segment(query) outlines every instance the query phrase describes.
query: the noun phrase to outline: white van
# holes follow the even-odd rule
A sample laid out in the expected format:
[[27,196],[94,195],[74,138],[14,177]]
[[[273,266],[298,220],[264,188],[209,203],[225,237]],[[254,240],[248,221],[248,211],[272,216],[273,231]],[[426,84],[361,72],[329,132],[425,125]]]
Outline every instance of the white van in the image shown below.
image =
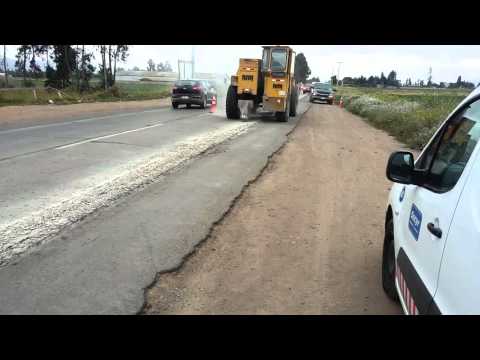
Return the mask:
[[480,148],[477,144],[480,138],[480,88],[477,88],[458,105],[436,132],[415,162],[410,152],[398,151],[390,156],[387,167],[387,178],[394,182],[389,195],[385,224],[385,234],[383,250],[382,275],[383,288],[389,297],[400,302],[406,314],[480,314]]

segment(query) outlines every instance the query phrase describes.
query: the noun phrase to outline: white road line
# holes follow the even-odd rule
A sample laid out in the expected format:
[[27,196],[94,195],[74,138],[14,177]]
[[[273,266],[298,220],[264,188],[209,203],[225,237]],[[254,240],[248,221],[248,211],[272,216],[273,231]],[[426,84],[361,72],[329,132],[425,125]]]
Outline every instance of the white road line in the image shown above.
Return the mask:
[[74,120],[66,122],[52,123],[50,124],[38,125],[27,127],[6,130],[0,131],[0,135],[18,132],[31,130],[38,129],[68,125],[98,120],[119,117],[133,116],[134,115],[144,113],[160,112],[167,110],[164,108],[159,108],[161,109],[148,110],[136,112],[122,113],[98,117],[87,118],[83,119]]
[[144,130],[164,125],[164,123],[159,123],[159,124],[147,126],[131,130],[129,130],[117,133],[99,137],[89,139],[65,145],[55,148],[56,150],[60,150],[65,149],[79,145],[103,139],[109,138],[120,135]]
[[[60,150],[65,149],[79,145],[95,141],[112,137],[128,133],[140,131],[153,128],[160,126],[162,126],[169,122],[170,121],[165,121],[167,122],[163,122],[153,125],[149,125],[139,128],[125,131],[107,135],[99,137],[87,139],[57,147],[56,146],[55,150]],[[206,114],[202,114],[197,116],[197,118],[207,116],[212,114],[207,113]]]

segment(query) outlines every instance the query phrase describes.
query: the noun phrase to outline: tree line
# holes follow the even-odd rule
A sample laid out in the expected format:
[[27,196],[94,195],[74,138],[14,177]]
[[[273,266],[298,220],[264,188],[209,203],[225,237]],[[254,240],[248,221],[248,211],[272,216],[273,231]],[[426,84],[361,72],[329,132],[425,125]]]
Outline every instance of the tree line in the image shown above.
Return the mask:
[[352,86],[367,87],[385,87],[389,86],[396,87],[417,87],[424,88],[422,87],[435,88],[464,88],[471,89],[475,88],[475,84],[467,81],[463,81],[461,76],[459,76],[456,82],[452,83],[442,82],[438,83],[432,82],[431,75],[426,82],[419,79],[414,82],[412,82],[411,78],[407,78],[403,83],[397,79],[397,73],[392,70],[387,77],[385,77],[383,71],[380,76],[370,76],[367,78],[363,76],[357,77],[344,77],[341,82],[337,81],[336,76],[331,76],[331,83],[335,85],[339,84]]
[[[388,86],[399,87],[401,86],[401,82],[397,78],[397,72],[393,70],[385,77],[383,71],[380,76],[370,76],[367,78],[363,76],[357,77],[345,77],[341,80],[341,84],[344,85],[358,86],[367,87],[375,87],[380,86],[384,87]],[[338,81],[337,82],[336,76],[332,76],[331,80],[333,85],[337,85]]]
[[[397,73],[394,69],[386,76],[382,71],[380,76],[374,75],[369,76],[368,78],[363,76],[357,77],[344,77],[343,79],[339,80],[336,75],[331,76],[330,81],[331,85],[344,85],[364,87],[402,87],[418,87],[441,88],[464,88],[471,89],[475,88],[475,84],[467,81],[463,81],[460,75],[455,83],[442,82],[438,83],[432,82],[431,69],[430,69],[428,79],[426,82],[419,79],[413,82],[411,78],[407,78],[403,83],[397,78]],[[311,71],[308,65],[307,59],[303,53],[296,54],[295,63],[294,75],[296,82],[300,83],[313,82],[320,82],[320,78],[316,77],[309,78]]]
[[171,66],[167,60],[165,63],[160,62],[157,64],[151,59],[149,59],[147,63],[147,71],[152,72],[156,71],[161,72],[172,72],[173,70]]
[[[106,90],[116,84],[117,64],[120,62],[125,62],[129,53],[129,45],[97,45],[92,49],[88,49],[83,45],[20,45],[17,50],[14,75],[16,76],[23,77],[23,82],[25,86],[29,86],[27,78],[41,78],[46,77],[45,86],[60,89],[74,86],[80,92],[86,91],[91,88],[90,81],[95,74],[96,67],[91,63],[97,54],[100,58],[98,69],[98,73],[101,87]],[[46,67],[43,72],[37,60],[41,57],[46,57]],[[4,67],[6,70],[5,48],[4,44]],[[8,85],[8,74],[6,74],[6,81]]]

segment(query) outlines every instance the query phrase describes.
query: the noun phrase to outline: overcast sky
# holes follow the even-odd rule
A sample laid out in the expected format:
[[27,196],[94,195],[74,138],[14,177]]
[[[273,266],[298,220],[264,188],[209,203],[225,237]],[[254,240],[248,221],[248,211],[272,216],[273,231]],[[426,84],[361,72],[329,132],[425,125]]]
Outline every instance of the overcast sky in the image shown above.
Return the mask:
[[[318,76],[322,81],[328,80],[330,76],[338,71],[338,62],[343,62],[340,66],[340,77],[349,76],[360,76],[379,75],[382,71],[387,75],[391,70],[395,70],[399,79],[403,81],[409,77],[414,81],[418,79],[427,80],[429,66],[432,67],[433,82],[445,81],[454,83],[460,74],[464,80],[470,81],[476,84],[480,82],[480,46],[412,45],[393,46],[369,45],[362,46],[358,45],[293,45],[294,50],[298,53],[303,52],[306,57],[313,76]],[[212,72],[232,74],[236,71],[239,57],[246,57],[261,58],[261,45],[194,45],[196,72]],[[118,66],[129,68],[136,66],[145,69],[150,58],[156,63],[169,61],[175,71],[178,59],[190,59],[192,52],[192,46],[180,45],[132,45],[127,62]],[[13,58],[16,51],[15,46],[9,46],[7,57]]]

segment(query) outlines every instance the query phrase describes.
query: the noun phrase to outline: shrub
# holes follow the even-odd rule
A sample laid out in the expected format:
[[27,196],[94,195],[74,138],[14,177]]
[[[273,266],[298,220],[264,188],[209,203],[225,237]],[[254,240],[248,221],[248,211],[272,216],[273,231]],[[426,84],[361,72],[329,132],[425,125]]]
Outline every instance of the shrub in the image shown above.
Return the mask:
[[409,96],[384,94],[380,96],[365,95],[348,97],[345,100],[345,106],[347,110],[364,118],[374,126],[381,129],[385,130],[402,142],[414,149],[421,149],[428,141],[439,125],[462,99],[464,96],[442,96],[420,95]]
[[118,86],[115,85],[109,88],[109,90],[110,94],[115,97],[120,97],[121,95],[120,90]]
[[30,80],[26,79],[28,80],[23,81],[23,86],[26,87],[35,87],[35,83],[31,80]]

